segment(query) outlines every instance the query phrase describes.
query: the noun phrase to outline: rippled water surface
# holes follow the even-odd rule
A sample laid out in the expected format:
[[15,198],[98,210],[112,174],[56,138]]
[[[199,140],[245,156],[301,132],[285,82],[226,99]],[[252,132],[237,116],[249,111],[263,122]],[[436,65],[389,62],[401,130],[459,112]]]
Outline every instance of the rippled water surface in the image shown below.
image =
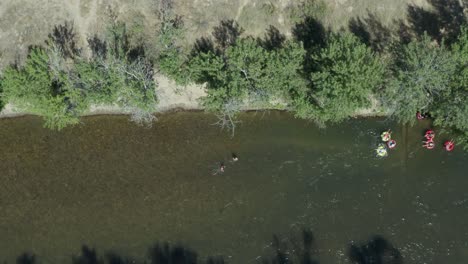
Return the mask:
[[[130,256],[144,256],[151,245],[158,241],[182,244],[197,252],[201,259],[211,256],[224,256],[228,263],[258,263],[274,254],[271,244],[275,235],[291,257],[299,250],[304,229],[312,230],[315,243],[313,255],[321,263],[349,263],[350,244],[363,245],[377,234],[398,250],[405,263],[468,263],[468,155],[459,149],[447,154],[440,146],[444,136],[437,136],[439,147],[431,151],[421,148],[421,135],[430,123],[422,122],[406,128],[384,119],[359,119],[322,129],[284,113],[273,112],[266,114],[243,114],[234,139],[211,124],[216,121],[212,116],[201,113],[175,113],[163,115],[151,128],[143,128],[128,122],[126,116],[100,116],[84,118],[81,125],[59,132],[43,129],[40,118],[30,117],[0,120],[0,258],[12,262],[23,252],[33,252],[39,259],[49,263],[68,263],[71,255],[78,254],[82,245],[94,246],[100,254],[111,251]],[[373,150],[379,141],[378,134],[388,128],[392,129],[399,146],[385,159],[376,158]],[[221,161],[226,165],[225,173],[216,173]],[[232,152],[238,154],[239,162],[231,162]]]

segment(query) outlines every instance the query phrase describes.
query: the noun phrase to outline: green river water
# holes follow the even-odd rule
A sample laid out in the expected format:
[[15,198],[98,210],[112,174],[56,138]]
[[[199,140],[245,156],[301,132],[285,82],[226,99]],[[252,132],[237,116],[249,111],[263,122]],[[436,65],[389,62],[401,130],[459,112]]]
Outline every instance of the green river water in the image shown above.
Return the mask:
[[[350,245],[360,246],[379,236],[398,251],[404,263],[468,263],[468,155],[459,148],[448,154],[440,146],[444,136],[436,137],[438,145],[433,151],[421,148],[422,133],[431,125],[428,121],[419,122],[414,126],[402,126],[385,119],[357,119],[322,129],[284,113],[245,113],[234,137],[212,125],[216,120],[209,114],[180,112],[162,115],[151,128],[136,126],[125,116],[97,116],[84,118],[82,124],[59,132],[44,129],[39,118],[25,117],[0,120],[0,262],[14,263],[17,256],[25,252],[33,252],[42,263],[71,263],[71,256],[79,254],[82,245],[89,245],[102,255],[110,251],[137,258],[145,257],[149,247],[158,242],[182,245],[196,252],[203,262],[208,256],[222,256],[227,263],[261,263],[275,255],[274,235],[290,260],[300,251],[303,230],[310,230],[314,238],[313,258],[320,263],[350,263]],[[385,159],[376,159],[374,149],[379,141],[379,133],[390,127],[399,146]],[[225,173],[215,173],[221,161],[226,165]],[[239,161],[231,162],[232,152],[238,155]]]

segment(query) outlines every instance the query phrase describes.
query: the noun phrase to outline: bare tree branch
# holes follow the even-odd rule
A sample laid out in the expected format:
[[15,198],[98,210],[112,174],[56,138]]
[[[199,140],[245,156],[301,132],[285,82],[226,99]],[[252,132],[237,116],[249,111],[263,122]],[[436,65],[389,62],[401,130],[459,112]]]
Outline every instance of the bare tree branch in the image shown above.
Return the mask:
[[224,107],[222,111],[217,114],[216,115],[218,119],[219,120],[212,125],[220,126],[221,130],[227,129],[226,130],[231,133],[231,137],[234,137],[236,127],[241,121],[237,120],[236,117],[240,110],[241,103],[239,100],[235,99],[229,99],[229,101],[224,104]]

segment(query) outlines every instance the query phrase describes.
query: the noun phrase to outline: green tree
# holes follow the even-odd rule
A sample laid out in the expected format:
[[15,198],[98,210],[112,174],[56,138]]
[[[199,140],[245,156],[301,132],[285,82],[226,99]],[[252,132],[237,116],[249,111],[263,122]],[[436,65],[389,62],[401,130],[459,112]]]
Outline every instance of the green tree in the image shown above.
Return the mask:
[[157,100],[156,91],[156,84],[153,78],[153,66],[145,57],[138,44],[133,48],[129,43],[129,37],[125,24],[116,22],[109,28],[108,39],[109,47],[106,54],[95,56],[90,59],[80,58],[76,60],[73,68],[70,74],[72,77],[72,85],[79,88],[84,91],[84,98],[88,104],[95,104],[116,105],[131,113],[133,121],[149,123],[154,119],[153,113],[156,109]]
[[189,61],[188,66],[192,80],[197,83],[206,85],[207,96],[202,99],[202,103],[206,110],[221,113],[220,120],[221,127],[234,127],[236,113],[245,105],[252,107],[277,108],[292,102],[291,95],[306,86],[300,72],[305,51],[300,44],[290,41],[286,42],[281,49],[267,50],[256,40],[251,37],[238,40],[222,52],[216,54],[210,51],[205,53],[201,52]]
[[305,87],[304,82],[299,72],[302,66],[302,62],[305,52],[301,45],[291,41],[287,42],[282,48],[273,50],[266,50],[254,38],[245,38],[237,41],[234,45],[227,48],[224,54],[201,53],[192,59],[189,64],[192,79],[196,82],[207,84],[207,95],[202,102],[207,109],[221,111],[225,103],[232,99],[250,104],[252,106],[273,106],[271,102],[280,101],[287,103],[291,101],[291,93]]
[[436,103],[431,113],[434,118],[435,124],[448,128],[455,129],[455,133],[460,134],[457,140],[465,143],[465,147],[468,148],[468,120],[468,105],[467,101],[468,95],[468,28],[466,27],[462,29],[462,30],[457,42],[452,47],[453,60],[456,62],[456,70],[452,77],[450,88],[443,91],[439,99]]
[[206,53],[201,53],[190,60],[188,66],[190,71],[192,80],[196,83],[201,84],[206,84],[207,96],[203,98],[202,103],[207,110],[213,110],[215,111],[222,110],[224,104],[231,95],[228,85],[228,76],[225,67],[225,63],[222,57],[216,55],[211,52]]
[[0,111],[2,111],[4,106],[3,90],[2,83],[3,83],[3,79],[0,75]]
[[258,85],[257,92],[252,94],[253,103],[259,102],[268,107],[278,108],[278,106],[271,103],[277,102],[289,106],[293,103],[293,99],[296,94],[305,92],[306,86],[306,82],[301,73],[303,66],[304,57],[306,52],[301,44],[291,40],[287,40],[281,48],[268,51],[267,60],[261,70],[263,73],[261,77],[258,81]]
[[309,91],[298,93],[296,99],[296,115],[303,118],[311,119],[322,125],[326,122],[337,122],[352,116],[358,109],[370,106],[370,101],[373,91],[383,83],[386,71],[386,63],[380,58],[368,47],[364,44],[356,37],[348,33],[331,33],[324,48],[317,51],[312,57],[315,71],[311,73],[312,87]]
[[421,40],[414,40],[399,50],[395,55],[395,59],[393,67],[393,73],[394,77],[389,84],[382,99],[385,104],[390,110],[392,115],[400,121],[404,123],[416,121],[414,117],[417,111],[427,112],[432,110],[433,104],[441,94],[449,90],[452,78],[455,73],[457,63],[453,56],[443,43],[440,46],[435,43],[425,34]]
[[80,91],[73,89],[70,85],[66,72],[62,71],[55,71],[51,70],[51,62],[45,49],[35,47],[31,50],[24,66],[20,68],[11,67],[7,67],[4,72],[2,83],[3,89],[3,97],[5,101],[11,103],[19,110],[24,112],[36,114],[44,117],[46,126],[50,128],[60,129],[68,125],[75,124],[79,121],[79,116],[83,109],[83,102],[79,100],[79,95]]
[[172,13],[162,15],[161,29],[159,29],[157,41],[156,45],[158,50],[158,54],[156,62],[160,71],[167,76],[171,77],[178,85],[184,85],[189,84],[190,78],[186,63],[187,61],[187,56],[182,47],[178,44],[183,38],[184,30],[182,20],[180,17],[172,15]]

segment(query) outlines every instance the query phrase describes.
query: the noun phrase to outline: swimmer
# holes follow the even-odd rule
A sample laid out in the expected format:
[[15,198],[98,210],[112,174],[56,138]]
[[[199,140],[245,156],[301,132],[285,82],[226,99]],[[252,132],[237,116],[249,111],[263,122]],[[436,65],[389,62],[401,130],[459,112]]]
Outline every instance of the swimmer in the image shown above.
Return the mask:
[[376,153],[378,157],[384,157],[388,156],[388,153],[386,148],[384,144],[379,144],[378,148],[376,149]]
[[417,111],[416,116],[418,120],[421,120],[425,118],[421,113],[420,111]]
[[391,140],[387,142],[387,145],[389,149],[392,149],[396,147],[396,141],[395,140]]
[[233,153],[232,156],[232,161],[234,162],[238,161],[238,159],[237,155]]
[[391,131],[390,129],[386,131],[384,131],[381,135],[381,137],[382,141],[386,142],[390,140],[391,138]]
[[225,170],[225,166],[222,162],[219,169],[221,171],[219,172],[224,172]]

